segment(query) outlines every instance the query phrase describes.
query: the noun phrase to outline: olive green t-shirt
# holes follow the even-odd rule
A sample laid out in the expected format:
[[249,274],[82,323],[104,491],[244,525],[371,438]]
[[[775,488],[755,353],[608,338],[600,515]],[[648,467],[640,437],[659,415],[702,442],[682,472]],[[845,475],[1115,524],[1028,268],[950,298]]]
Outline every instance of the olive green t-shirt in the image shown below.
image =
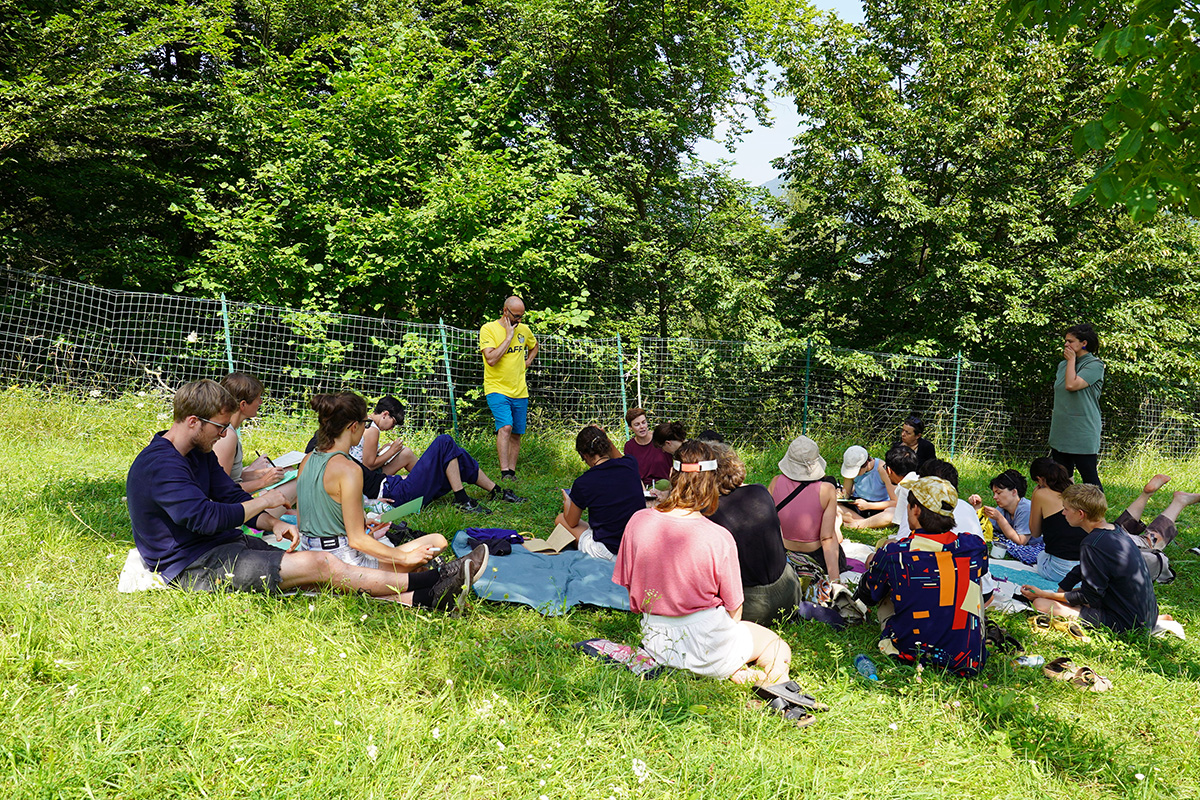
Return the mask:
[[1054,401],[1049,440],[1049,446],[1062,453],[1079,454],[1098,454],[1100,449],[1101,418],[1098,400],[1103,386],[1105,367],[1102,361],[1089,352],[1076,357],[1076,375],[1089,384],[1082,389],[1072,392],[1065,387],[1066,360],[1059,362],[1054,389]]

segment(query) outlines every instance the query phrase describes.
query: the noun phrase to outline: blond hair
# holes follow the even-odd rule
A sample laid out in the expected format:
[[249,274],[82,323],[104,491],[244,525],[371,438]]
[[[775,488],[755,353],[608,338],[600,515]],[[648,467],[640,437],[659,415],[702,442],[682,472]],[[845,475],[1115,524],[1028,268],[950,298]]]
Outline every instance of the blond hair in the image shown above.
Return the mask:
[[718,467],[716,473],[718,488],[721,495],[727,495],[744,483],[747,473],[744,463],[732,447],[724,443],[708,442],[718,462]]
[[[692,472],[680,472],[673,469],[671,475],[672,488],[667,496],[656,507],[658,511],[667,512],[678,508],[697,512],[707,515],[713,513],[718,508],[720,495],[716,471]],[[704,461],[714,460],[715,455],[711,446],[707,443],[696,440],[688,440],[681,445],[674,455],[674,459],[683,464],[692,464]]]
[[231,413],[238,408],[237,402],[227,390],[216,382],[209,379],[203,379],[180,386],[173,397],[173,422],[181,422],[191,416],[208,419],[223,413]]
[[1062,491],[1062,502],[1064,506],[1068,506],[1083,513],[1086,519],[1093,522],[1103,522],[1106,517],[1108,506],[1104,493],[1099,487],[1091,484],[1073,484]]

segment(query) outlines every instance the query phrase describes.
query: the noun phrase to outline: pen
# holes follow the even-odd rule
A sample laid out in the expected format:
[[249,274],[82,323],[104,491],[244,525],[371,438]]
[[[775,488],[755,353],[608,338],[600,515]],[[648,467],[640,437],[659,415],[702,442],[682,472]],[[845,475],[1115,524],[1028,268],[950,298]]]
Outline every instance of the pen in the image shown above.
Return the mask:
[[263,456],[260,452],[256,450],[256,455],[261,458],[265,458],[270,466],[275,467],[275,465],[271,459],[267,456]]

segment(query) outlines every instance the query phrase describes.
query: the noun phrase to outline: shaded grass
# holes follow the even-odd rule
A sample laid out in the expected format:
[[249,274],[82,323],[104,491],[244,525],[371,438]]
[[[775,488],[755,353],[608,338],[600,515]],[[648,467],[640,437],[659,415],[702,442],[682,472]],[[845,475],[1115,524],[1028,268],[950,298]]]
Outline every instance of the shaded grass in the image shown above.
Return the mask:
[[[160,592],[123,596],[114,589],[130,540],[124,502],[124,472],[160,422],[161,407],[134,397],[100,401],[8,390],[0,398],[0,538],[5,546],[0,561],[0,794],[16,797],[393,797],[412,794],[457,797],[924,797],[962,794],[977,797],[1194,797],[1199,795],[1197,693],[1200,657],[1194,642],[1098,635],[1087,645],[1030,630],[1022,617],[1000,619],[1034,654],[1067,655],[1114,679],[1115,689],[1105,695],[1086,695],[994,656],[978,680],[963,681],[878,660],[882,685],[859,681],[850,661],[857,652],[874,653],[872,625],[837,634],[815,623],[784,625],[779,630],[793,647],[795,679],[833,708],[804,732],[745,707],[746,690],[677,673],[647,683],[574,653],[571,643],[596,636],[635,642],[638,620],[620,611],[584,609],[547,619],[524,607],[482,604],[459,620],[346,595],[278,598]],[[545,534],[559,505],[558,494],[582,469],[567,437],[525,437],[519,490],[531,503],[500,508],[487,522]],[[1169,550],[1180,578],[1159,591],[1160,605],[1196,631],[1196,559],[1183,550],[1198,543],[1194,508],[1181,520],[1180,546]],[[1141,452],[1128,463],[1101,467],[1114,509],[1133,498],[1149,473],[1168,470],[1188,490],[1197,468]],[[471,521],[444,504],[415,517],[416,527],[448,534]],[[960,456],[963,491],[981,491],[1002,465]],[[304,444],[265,425],[252,433],[247,448],[277,452]],[[782,443],[765,451],[745,450],[752,480],[767,480],[785,449]],[[493,472],[494,444],[488,436],[464,443]],[[823,447],[830,464],[840,463],[841,441]],[[633,771],[634,758],[648,764],[644,783]]]

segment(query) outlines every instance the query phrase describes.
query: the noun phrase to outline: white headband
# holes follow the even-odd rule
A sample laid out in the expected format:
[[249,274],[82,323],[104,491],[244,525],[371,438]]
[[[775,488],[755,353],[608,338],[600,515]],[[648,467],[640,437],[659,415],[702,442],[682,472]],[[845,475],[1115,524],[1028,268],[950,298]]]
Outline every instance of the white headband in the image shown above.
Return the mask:
[[718,469],[718,462],[714,460],[701,461],[697,463],[682,463],[677,460],[673,460],[673,468],[677,471],[683,473],[714,471]]

